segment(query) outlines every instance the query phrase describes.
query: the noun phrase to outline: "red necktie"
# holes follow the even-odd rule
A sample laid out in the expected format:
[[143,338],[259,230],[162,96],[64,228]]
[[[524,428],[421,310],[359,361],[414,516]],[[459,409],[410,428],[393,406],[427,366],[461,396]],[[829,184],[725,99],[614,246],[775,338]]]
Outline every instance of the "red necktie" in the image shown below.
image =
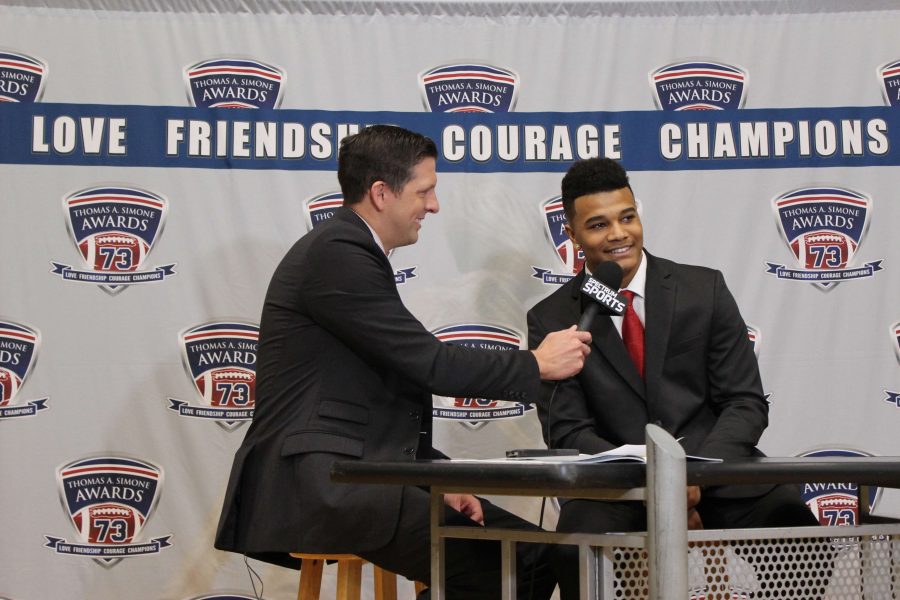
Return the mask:
[[644,328],[633,306],[634,292],[630,290],[625,290],[620,293],[627,297],[628,303],[624,315],[622,327],[622,338],[628,352],[636,366],[642,379],[644,375]]

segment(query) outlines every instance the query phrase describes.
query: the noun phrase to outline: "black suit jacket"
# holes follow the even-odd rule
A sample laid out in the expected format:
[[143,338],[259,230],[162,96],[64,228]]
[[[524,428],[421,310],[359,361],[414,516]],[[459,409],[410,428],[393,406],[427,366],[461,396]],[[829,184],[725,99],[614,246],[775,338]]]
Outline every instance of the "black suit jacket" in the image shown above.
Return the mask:
[[261,319],[254,418],[235,456],[214,546],[284,564],[287,552],[332,553],[357,553],[382,547],[393,537],[400,509],[401,487],[392,486],[334,484],[328,476],[335,459],[408,460],[443,456],[432,448],[432,393],[451,396],[474,396],[534,402],[540,391],[538,365],[530,351],[489,352],[441,343],[404,307],[397,291],[391,266],[363,221],[348,208],[340,208],[332,219],[299,239],[277,267],[268,290]]
[[[687,454],[723,458],[762,456],[756,445],[767,424],[768,405],[763,395],[757,361],[743,320],[720,272],[706,268],[679,264],[647,254],[647,274],[645,294],[645,376],[642,380],[609,316],[597,317],[592,324],[593,350],[579,375],[559,383],[545,382],[538,407],[546,442],[556,448],[576,448],[585,453],[597,453],[625,444],[645,444],[645,425],[653,422],[681,440]],[[528,314],[529,343],[532,348],[549,332],[577,323],[583,308],[580,291],[584,277],[584,271],[534,307]],[[743,486],[708,490],[710,494],[724,496],[756,496],[773,486]]]

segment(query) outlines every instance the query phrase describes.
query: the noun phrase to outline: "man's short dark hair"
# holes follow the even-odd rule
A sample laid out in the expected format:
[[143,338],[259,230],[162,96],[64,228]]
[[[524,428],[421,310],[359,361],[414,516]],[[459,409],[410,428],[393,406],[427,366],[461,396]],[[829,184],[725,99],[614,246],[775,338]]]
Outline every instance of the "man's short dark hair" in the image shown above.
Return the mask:
[[602,192],[614,191],[627,187],[631,189],[627,173],[618,162],[608,158],[591,158],[575,162],[570,168],[562,180],[561,187],[562,201],[565,214],[570,220],[574,215],[574,203],[576,199],[582,196]]
[[437,159],[437,148],[433,140],[427,137],[400,127],[387,125],[372,125],[354,135],[346,137],[341,141],[338,159],[338,178],[346,205],[354,204],[362,200],[367,190],[377,181],[384,181],[394,192],[399,192],[411,177],[412,168],[422,160],[429,157]]

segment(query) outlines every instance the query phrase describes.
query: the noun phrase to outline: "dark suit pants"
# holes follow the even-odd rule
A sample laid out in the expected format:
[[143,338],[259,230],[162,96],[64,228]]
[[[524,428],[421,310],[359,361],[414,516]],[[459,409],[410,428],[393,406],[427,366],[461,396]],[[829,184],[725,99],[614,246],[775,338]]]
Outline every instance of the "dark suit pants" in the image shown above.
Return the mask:
[[[814,526],[819,524],[801,497],[797,486],[779,485],[761,496],[749,498],[716,498],[704,495],[697,509],[706,529]],[[646,508],[642,502],[607,502],[587,500],[563,500],[557,531],[566,532],[601,533],[640,531],[646,531]],[[579,598],[578,572],[578,551],[576,546],[554,546],[551,555],[551,562],[559,580],[562,600],[573,600]],[[788,564],[784,562],[764,566],[767,571],[785,571],[768,574],[769,578],[795,580],[810,568],[799,559]],[[752,564],[761,560],[747,554],[745,559]],[[816,589],[809,598],[821,597],[822,589]],[[767,597],[761,588],[759,597]],[[827,582],[821,581],[819,584],[823,589]],[[814,581],[809,587],[817,587]]]
[[[401,516],[395,536],[389,544],[375,551],[357,553],[371,562],[413,580],[430,583],[430,530],[429,493],[419,488],[404,487]],[[446,597],[450,600],[496,600],[501,595],[501,551],[499,541],[448,539],[445,544],[445,567]],[[539,544],[517,544],[517,581],[518,599],[546,600],[551,596],[556,583],[555,577],[546,559],[547,546]],[[536,526],[480,498],[484,513],[486,526],[512,529],[539,530]],[[446,508],[445,524],[474,527],[479,526],[459,512]]]

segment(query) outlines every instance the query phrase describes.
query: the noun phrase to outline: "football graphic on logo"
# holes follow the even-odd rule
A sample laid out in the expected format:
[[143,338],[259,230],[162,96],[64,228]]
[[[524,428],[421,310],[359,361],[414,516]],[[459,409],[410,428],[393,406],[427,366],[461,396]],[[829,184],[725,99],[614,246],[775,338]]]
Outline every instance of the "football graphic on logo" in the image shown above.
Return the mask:
[[21,381],[15,373],[6,369],[0,368],[0,407],[7,406],[9,403],[15,396],[21,384]]
[[150,249],[149,245],[138,237],[123,232],[107,232],[88,236],[79,243],[79,249],[87,264],[97,271],[111,272],[120,272],[135,271],[145,258]]
[[113,503],[92,505],[85,508],[73,515],[73,520],[82,540],[92,544],[127,544],[132,542],[138,535],[144,523],[144,519],[136,509],[125,505]]
[[820,524],[824,526],[847,525],[855,525],[858,521],[858,500],[855,495],[844,493],[834,493],[818,497],[809,505],[811,509],[819,520]]
[[793,251],[806,269],[832,269],[845,268],[858,245],[846,236],[837,233],[820,231],[807,233],[797,238],[791,245]]
[[253,407],[255,396],[256,373],[251,370],[232,366],[224,368],[210,370],[200,375],[195,382],[205,402],[214,407],[243,408]]

